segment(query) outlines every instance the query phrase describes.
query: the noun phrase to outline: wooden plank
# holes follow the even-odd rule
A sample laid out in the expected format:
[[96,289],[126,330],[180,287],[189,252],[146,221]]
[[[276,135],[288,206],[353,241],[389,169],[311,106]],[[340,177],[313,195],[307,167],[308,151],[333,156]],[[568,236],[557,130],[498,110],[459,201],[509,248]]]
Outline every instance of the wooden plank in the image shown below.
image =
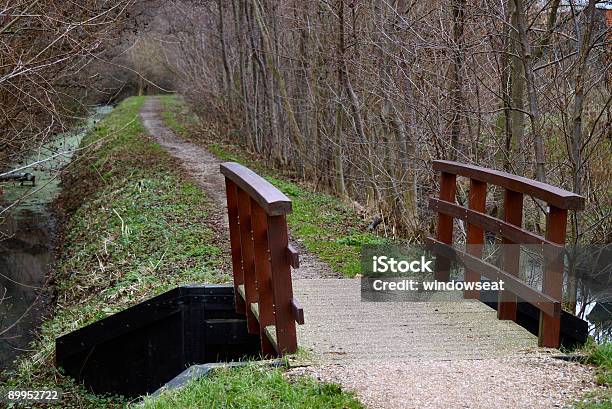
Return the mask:
[[513,191],[529,195],[543,200],[550,204],[562,209],[567,209],[582,210],[584,207],[584,197],[548,184],[523,177],[518,176],[505,172],[478,166],[443,160],[435,160],[433,163],[433,169],[438,171],[450,173],[462,176],[500,186]]
[[297,351],[297,340],[295,322],[292,312],[291,300],[293,296],[290,267],[287,261],[286,252],[288,244],[288,236],[286,220],[285,216],[268,216],[268,242],[271,260],[271,272],[273,293],[275,310],[276,335],[279,354],[294,353]]
[[485,230],[497,234],[501,237],[505,237],[516,243],[531,245],[542,245],[553,248],[562,248],[563,246],[552,242],[543,237],[535,234],[522,228],[503,221],[489,215],[479,213],[454,203],[450,203],[434,198],[429,198],[429,208],[434,211],[448,215],[465,221],[469,223],[477,224]]
[[516,277],[488,263],[465,252],[460,251],[447,244],[430,237],[425,240],[429,245],[429,249],[435,253],[451,260],[460,262],[467,267],[480,272],[480,274],[492,280],[503,280],[505,288],[546,313],[546,314],[557,317],[560,316],[561,306],[559,300],[538,291],[532,288]]
[[[240,242],[240,236],[238,215],[237,192],[237,187],[232,181],[226,178],[225,180],[229,227],[232,264],[233,279],[235,294],[238,294],[238,287],[244,283],[244,274],[242,270],[242,258]],[[246,313],[244,301],[236,297],[235,301],[236,307],[236,311],[239,313]]]
[[265,327],[264,333],[270,343],[275,349],[278,353],[282,352],[279,350],[277,336],[277,330],[274,325],[270,325],[270,326]]
[[[455,201],[456,188],[456,176],[450,173],[442,172],[440,178],[440,192],[439,199],[451,203]],[[451,245],[453,237],[453,217],[440,213],[438,215],[437,235],[436,236],[439,241]],[[450,263],[446,260],[437,260],[434,271],[435,279],[441,281],[446,281],[449,279],[450,269]]]
[[304,313],[303,309],[297,299],[293,298],[292,297],[291,302],[292,314],[295,321],[300,325],[304,325]]
[[[239,188],[237,197],[238,201],[238,213],[240,222],[239,226],[242,258],[242,266],[244,274],[244,278],[245,304],[249,305],[254,302],[258,302],[258,298],[256,281],[254,259],[254,251],[252,235],[250,198],[247,192]],[[259,325],[250,308],[246,310],[248,332],[252,334],[259,334]]]
[[[542,291],[546,294],[554,298],[561,300],[562,296],[563,276],[563,259],[559,257],[545,259],[545,264]],[[565,243],[567,224],[567,210],[550,205],[547,221],[547,230],[546,235],[547,239],[553,242],[561,244]],[[560,317],[549,314],[544,314],[540,313],[539,345],[545,347],[558,348],[560,344]]]
[[231,162],[225,162],[220,165],[221,173],[228,179],[229,179],[256,201],[264,210],[269,215],[275,216],[291,213],[292,209],[291,200],[285,196],[282,192],[273,186],[273,185],[251,170],[237,163]]
[[[504,221],[509,224],[514,225],[518,227],[522,226],[523,193],[521,193],[506,189],[504,195]],[[502,253],[504,270],[509,273],[515,276],[519,276],[520,256],[520,246],[513,241],[505,237],[502,237]],[[498,318],[504,320],[511,320],[516,321],[517,317],[517,300],[515,295],[508,291],[500,291],[498,302]]]
[[291,267],[295,269],[299,268],[299,252],[295,248],[293,245],[289,244],[287,248],[287,254],[288,262],[291,266]]
[[258,309],[259,334],[262,347],[262,351],[265,356],[276,356],[276,350],[265,335],[265,327],[274,324],[274,305],[269,248],[268,241],[268,235],[267,216],[264,211],[255,200],[251,197],[251,210],[253,234],[254,252],[255,274],[257,283],[258,299],[258,304],[250,304],[257,305]]
[[[587,340],[588,336],[588,323],[581,319],[561,309],[560,319],[561,321],[561,331],[560,335],[561,341],[561,346],[571,349],[584,344]],[[519,301],[517,311],[517,318],[516,323],[526,329],[531,333],[538,337],[539,333],[539,322],[541,313],[539,309],[528,303]],[[490,307],[494,309],[498,308],[497,302],[484,302]]]
[[[468,202],[469,207],[472,211],[480,213],[485,213],[486,209],[486,203],[487,183],[471,179]],[[484,242],[484,230],[479,225],[472,223],[468,223],[467,230],[467,249],[470,254],[479,258],[482,258],[482,249]],[[465,269],[464,282],[480,282],[480,274],[476,271],[469,269]],[[475,290],[464,290],[464,298],[469,299],[479,299],[480,292]]]
[[140,303],[57,338],[55,343],[59,348],[63,359],[72,356],[114,339],[124,336],[129,333],[152,325],[173,315],[181,316],[181,311],[184,300],[179,287]]

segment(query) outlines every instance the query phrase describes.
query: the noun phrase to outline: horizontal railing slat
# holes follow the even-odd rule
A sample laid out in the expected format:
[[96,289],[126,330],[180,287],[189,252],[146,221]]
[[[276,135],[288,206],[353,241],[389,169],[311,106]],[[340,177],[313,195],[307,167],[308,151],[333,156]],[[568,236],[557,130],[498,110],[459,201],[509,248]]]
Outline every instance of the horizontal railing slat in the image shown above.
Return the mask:
[[555,248],[562,248],[562,246],[524,229],[483,213],[478,212],[454,203],[447,202],[436,198],[429,198],[429,206],[431,210],[448,215],[478,226],[487,231],[498,234],[511,240],[516,243],[528,245],[546,245]]
[[220,165],[220,169],[222,174],[233,182],[243,190],[260,205],[269,216],[276,216],[291,213],[292,209],[291,200],[279,190],[270,183],[249,169],[237,163],[231,162],[225,162]]
[[550,316],[556,317],[560,316],[561,306],[559,301],[547,295],[532,288],[518,278],[480,259],[465,252],[456,249],[431,237],[427,237],[427,243],[431,246],[431,250],[435,253],[441,255],[449,260],[458,261],[468,268],[477,271],[482,275],[492,280],[503,280],[505,285],[505,289],[510,291],[539,309]]
[[303,309],[297,299],[293,298],[292,297],[291,302],[292,314],[294,319],[299,325],[303,325],[304,323],[304,313]]
[[584,198],[572,192],[541,182],[505,172],[483,167],[444,160],[433,160],[433,169],[439,171],[466,177],[504,187],[511,190],[529,195],[545,201],[550,204],[562,209],[582,210],[584,207]]

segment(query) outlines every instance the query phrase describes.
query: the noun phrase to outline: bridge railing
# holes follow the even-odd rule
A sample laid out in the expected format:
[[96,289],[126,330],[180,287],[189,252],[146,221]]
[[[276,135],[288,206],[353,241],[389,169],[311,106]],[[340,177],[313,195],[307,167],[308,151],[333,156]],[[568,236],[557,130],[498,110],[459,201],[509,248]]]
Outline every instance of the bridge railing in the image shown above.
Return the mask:
[[289,244],[286,215],[292,211],[291,200],[267,181],[249,169],[237,163],[227,162],[220,165],[220,169],[225,178],[235,295],[236,311],[246,315],[248,332],[260,335],[263,354],[270,356],[281,356],[286,353],[293,353],[297,351],[296,322],[303,324],[303,311],[293,294],[291,275],[291,267],[297,268],[299,264],[298,252]]
[[[429,207],[438,213],[436,237],[427,239],[435,252],[443,256],[436,264],[436,280],[448,280],[451,260],[460,261],[465,267],[464,281],[469,282],[480,281],[481,275],[493,280],[503,280],[507,290],[500,292],[498,303],[498,318],[517,321],[517,296],[528,301],[540,310],[539,345],[557,348],[560,343],[560,321],[563,283],[563,264],[559,257],[552,257],[551,253],[559,253],[565,244],[568,210],[579,210],[584,208],[584,198],[571,192],[534,180],[487,168],[437,159],[433,164],[433,169],[441,172],[439,198],[429,198]],[[545,250],[545,264],[543,274],[542,291],[536,290],[518,278],[520,246],[505,246],[503,254],[503,270],[481,260],[485,230],[501,236],[502,244],[517,244],[542,245]],[[540,236],[522,228],[524,194],[548,203],[548,208],[545,237]],[[488,184],[504,187],[504,220],[486,214],[486,196]],[[467,223],[466,251],[462,252],[452,247],[453,239],[453,221],[456,217]],[[455,203],[457,176],[468,177],[470,181],[467,208]],[[464,298],[479,298],[478,292],[464,291]]]

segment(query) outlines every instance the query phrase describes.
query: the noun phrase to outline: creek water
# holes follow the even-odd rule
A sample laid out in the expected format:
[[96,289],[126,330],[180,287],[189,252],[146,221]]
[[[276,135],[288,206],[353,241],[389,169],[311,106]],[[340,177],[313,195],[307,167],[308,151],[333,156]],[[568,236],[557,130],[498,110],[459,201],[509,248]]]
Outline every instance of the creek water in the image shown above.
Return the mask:
[[32,187],[30,182],[19,183],[5,182],[0,187],[4,193],[0,197],[0,271],[0,370],[8,368],[20,354],[28,351],[45,312],[51,294],[48,288],[49,271],[52,265],[54,248],[57,236],[57,220],[51,205],[61,192],[60,172],[72,159],[84,135],[104,116],[113,109],[109,106],[98,106],[93,110],[83,125],[72,131],[60,134],[34,151],[19,164],[13,164],[12,169],[32,165],[18,172],[32,173],[36,178],[36,185]]

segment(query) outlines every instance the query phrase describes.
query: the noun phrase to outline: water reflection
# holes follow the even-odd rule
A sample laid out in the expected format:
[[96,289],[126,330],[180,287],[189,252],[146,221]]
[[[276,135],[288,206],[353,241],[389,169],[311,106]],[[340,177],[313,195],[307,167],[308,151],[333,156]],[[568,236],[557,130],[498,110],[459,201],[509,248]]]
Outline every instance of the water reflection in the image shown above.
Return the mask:
[[111,106],[97,107],[82,127],[72,132],[65,133],[45,144],[26,158],[23,164],[13,166],[33,165],[22,171],[32,173],[36,176],[36,186],[9,183],[2,186],[3,193],[1,197],[0,210],[10,209],[0,215],[0,369],[6,368],[22,353],[27,351],[46,310],[45,304],[49,297],[47,282],[52,261],[56,231],[56,218],[50,206],[60,193],[60,172],[71,160],[84,135],[105,115],[111,111]]
[[0,310],[0,367],[5,368],[22,352],[28,350],[28,345],[33,338],[34,331],[40,323],[45,307],[44,303],[48,297],[45,293],[45,281],[52,259],[55,228],[55,217],[43,207],[36,211],[21,209],[13,212],[5,220],[0,231],[10,237],[0,242],[0,291],[3,296]]
[[[593,245],[585,246],[566,246],[563,251],[558,253],[563,265],[563,293],[562,297],[564,309],[589,323],[589,334],[598,343],[612,341],[612,245],[597,246]],[[542,291],[544,257],[542,252],[541,247],[520,245],[519,278],[534,288]],[[490,254],[495,254],[499,247],[492,247]]]

